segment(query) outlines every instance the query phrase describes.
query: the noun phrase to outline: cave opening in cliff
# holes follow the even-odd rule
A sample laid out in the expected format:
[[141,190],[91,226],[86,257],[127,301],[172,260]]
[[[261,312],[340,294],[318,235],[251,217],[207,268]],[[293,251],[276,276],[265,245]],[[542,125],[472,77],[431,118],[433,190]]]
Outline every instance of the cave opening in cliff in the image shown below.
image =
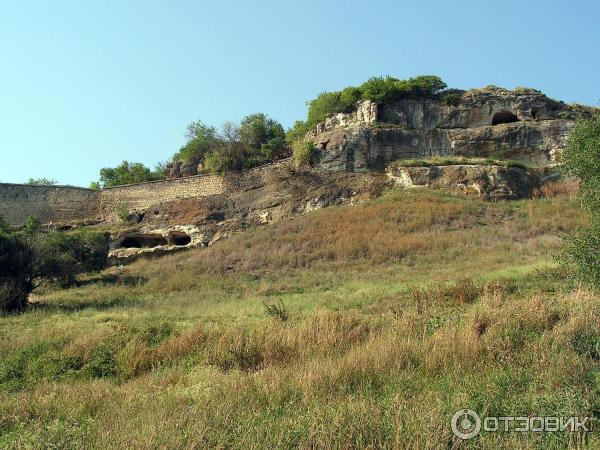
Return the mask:
[[519,121],[519,120],[516,115],[508,111],[501,111],[496,113],[495,113],[492,119],[492,125],[511,123]]
[[131,234],[123,237],[120,241],[118,247],[121,248],[153,248],[162,245],[167,245],[168,243],[166,239],[162,236],[157,234]]
[[187,234],[185,232],[177,231],[173,231],[169,233],[168,238],[168,243],[171,245],[179,246],[183,246],[189,244],[191,241],[191,237]]

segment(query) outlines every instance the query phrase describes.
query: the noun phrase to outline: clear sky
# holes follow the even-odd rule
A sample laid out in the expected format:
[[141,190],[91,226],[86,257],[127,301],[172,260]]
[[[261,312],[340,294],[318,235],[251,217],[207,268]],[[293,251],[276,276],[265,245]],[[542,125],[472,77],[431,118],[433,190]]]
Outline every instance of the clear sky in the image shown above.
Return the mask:
[[139,161],[151,166],[170,157],[184,142],[185,124],[198,119],[216,126],[254,112],[264,112],[288,126],[306,114],[305,102],[324,90],[334,90],[357,84],[374,75],[390,75],[403,78],[424,74],[439,74],[451,87],[468,88],[492,84],[510,88],[518,86],[536,87],[553,98],[597,106],[600,96],[600,0],[427,0],[397,1],[379,0],[266,1],[118,0],[0,0],[0,182],[23,182],[30,177],[47,177],[66,184],[87,186],[104,166],[115,166],[123,160]]

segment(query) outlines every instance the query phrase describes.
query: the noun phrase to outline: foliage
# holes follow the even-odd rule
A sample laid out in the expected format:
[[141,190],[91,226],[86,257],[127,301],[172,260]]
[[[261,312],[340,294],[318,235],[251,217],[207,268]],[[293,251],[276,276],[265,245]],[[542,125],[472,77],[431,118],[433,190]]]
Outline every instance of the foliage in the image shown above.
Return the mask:
[[451,106],[458,106],[462,97],[463,91],[458,90],[454,89],[450,89],[443,92],[440,97],[440,103],[444,105]]
[[141,163],[131,163],[125,160],[119,166],[112,168],[103,168],[100,172],[100,182],[103,187],[109,187],[121,185],[138,183],[142,182],[159,180],[164,178],[164,174],[162,168],[158,167],[154,170],[152,170]]
[[41,226],[41,220],[36,216],[29,216],[26,220],[24,225],[23,227],[23,231],[25,235],[30,236],[38,232]]
[[585,283],[591,286],[600,287],[600,224],[594,222],[591,226],[585,227],[578,231],[567,235],[565,238],[565,246],[562,252],[559,256],[561,260],[576,271],[575,275]]
[[36,179],[32,178],[29,178],[26,183],[26,184],[31,185],[44,186],[48,186],[57,185],[57,181],[52,179],[40,178]]
[[101,189],[101,185],[100,182],[94,181],[90,183],[89,188],[90,189],[95,190],[99,190]]
[[3,229],[0,233],[0,312],[18,312],[25,308],[28,296],[33,288],[33,266],[34,258],[33,251],[26,240],[19,234]]
[[106,236],[100,232],[81,232],[71,233],[50,232],[37,234],[33,240],[33,245],[35,258],[34,265],[34,277],[56,282],[63,287],[71,286],[75,283],[77,275],[86,272],[97,271],[106,268],[108,247]]
[[269,316],[274,318],[280,321],[285,322],[289,319],[289,313],[282,300],[280,298],[278,302],[271,304],[264,302],[263,303],[265,309],[265,313]]
[[596,221],[600,221],[600,114],[588,119],[579,119],[576,124],[571,130],[569,134],[566,147],[562,157],[563,164],[567,174],[576,176],[581,179],[581,195],[583,203],[588,209]]
[[564,251],[561,257],[564,262],[572,267],[580,279],[587,284],[600,289],[600,130],[600,114],[588,119],[580,118],[570,133],[563,156],[563,162],[566,173],[580,177],[580,192],[583,204],[591,215],[591,226],[580,230],[567,237]]
[[50,232],[40,232],[40,220],[34,217],[28,218],[24,226],[19,229],[12,228],[0,216],[0,312],[18,312],[25,308],[29,294],[43,281],[54,281],[63,286],[73,285],[79,273],[101,270],[106,267],[108,247],[106,235],[100,232],[78,232],[72,233]]
[[240,136],[240,140],[245,149],[246,155],[244,165],[246,167],[253,167],[269,161],[280,159],[289,156],[289,148],[286,143],[285,132],[283,126],[278,122],[262,113],[257,113],[246,116],[242,120],[239,128]]
[[121,204],[117,206],[116,211],[117,217],[123,222],[127,222],[129,219],[131,214],[130,213],[128,206],[125,204]]
[[313,164],[315,157],[317,153],[317,149],[312,141],[297,141],[292,144],[293,152],[293,157],[296,167],[299,167]]
[[285,132],[281,124],[262,113],[256,113],[244,117],[240,124],[232,122],[225,122],[218,133],[214,127],[210,127],[198,121],[188,125],[188,141],[181,151],[173,155],[173,160],[184,160],[203,163],[205,170],[214,173],[223,173],[227,171],[236,171],[252,167],[290,156],[290,150],[285,137]]
[[201,121],[197,121],[189,124],[186,128],[186,134],[187,142],[178,152],[173,155],[172,160],[177,161],[183,160],[188,161],[199,161],[203,159],[207,153],[213,149],[218,140],[216,128],[205,124]]
[[[328,115],[341,112],[351,112],[355,107],[357,102],[361,100],[369,100],[379,103],[384,103],[403,98],[436,98],[443,95],[444,90],[447,86],[440,77],[429,75],[402,80],[390,76],[382,77],[373,77],[368,80],[358,87],[347,87],[341,91],[323,92],[314,99],[308,102],[308,111],[306,121],[297,121],[287,132],[288,142],[300,139],[320,122],[324,121]],[[450,101],[453,97],[447,97],[446,101]],[[455,90],[452,90],[453,95],[457,95]]]

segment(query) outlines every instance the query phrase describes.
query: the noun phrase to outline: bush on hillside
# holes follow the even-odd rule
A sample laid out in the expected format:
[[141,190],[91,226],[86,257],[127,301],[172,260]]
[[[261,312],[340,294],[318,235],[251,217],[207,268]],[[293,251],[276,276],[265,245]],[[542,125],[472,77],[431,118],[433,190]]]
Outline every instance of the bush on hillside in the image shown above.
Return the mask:
[[564,262],[572,267],[577,275],[584,283],[600,289],[600,114],[588,119],[579,119],[570,133],[563,156],[563,164],[568,174],[577,176],[581,179],[580,192],[583,204],[591,214],[591,226],[568,236],[562,258]]
[[64,287],[74,284],[78,275],[84,272],[95,271],[105,268],[107,263],[108,243],[106,236],[100,232],[83,232],[67,233],[55,232],[43,233],[39,231],[40,220],[32,218],[28,219],[25,225],[17,230],[11,227],[0,216],[0,312],[19,312],[26,307],[29,294],[43,281],[55,282]]
[[77,275],[82,273],[101,270],[106,267],[107,261],[108,243],[104,234],[99,232],[82,232],[72,233],[51,232],[38,234],[32,239],[35,257],[34,264],[34,274],[37,278],[55,282],[62,287],[67,287],[75,284]]
[[15,233],[8,232],[6,229],[0,232],[0,312],[17,312],[23,310],[27,303],[27,299],[33,288],[33,272],[34,254],[32,249],[24,238]]
[[307,166],[313,165],[317,150],[313,142],[309,141],[297,141],[292,144],[293,150],[293,157],[296,167]]

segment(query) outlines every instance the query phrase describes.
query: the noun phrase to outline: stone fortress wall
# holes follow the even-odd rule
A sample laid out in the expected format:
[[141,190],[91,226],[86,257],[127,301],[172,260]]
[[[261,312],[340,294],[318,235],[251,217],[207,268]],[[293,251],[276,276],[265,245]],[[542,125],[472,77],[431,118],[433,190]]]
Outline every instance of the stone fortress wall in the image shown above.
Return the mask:
[[259,187],[265,184],[270,176],[286,170],[292,166],[291,158],[239,173],[229,173],[225,175],[200,175],[175,179],[142,183],[95,190],[69,186],[37,186],[0,183],[0,214],[12,225],[22,225],[29,216],[37,216],[43,223],[66,224],[97,220],[113,221],[118,219],[118,212],[122,209],[132,212],[142,211],[161,203],[185,198],[202,197],[219,194],[226,195]]
[[22,225],[29,216],[36,216],[45,224],[52,222],[57,223],[69,223],[95,220],[98,214],[101,192],[83,188],[68,186],[40,186],[0,183],[0,215],[11,225]]

